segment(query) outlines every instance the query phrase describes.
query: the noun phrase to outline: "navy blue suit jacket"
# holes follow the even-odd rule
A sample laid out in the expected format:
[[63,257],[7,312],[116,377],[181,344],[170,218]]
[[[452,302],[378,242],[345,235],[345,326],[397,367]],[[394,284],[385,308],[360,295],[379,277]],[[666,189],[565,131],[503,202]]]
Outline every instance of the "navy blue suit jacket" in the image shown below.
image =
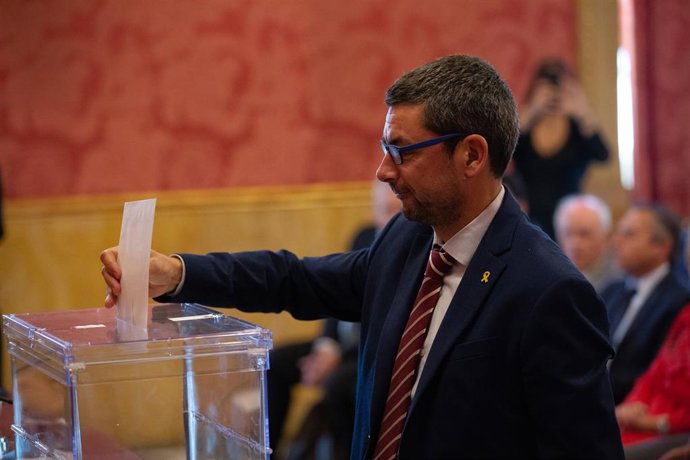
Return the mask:
[[[669,329],[678,313],[690,300],[690,292],[675,272],[671,271],[656,286],[645,301],[616,350],[616,355],[611,364],[610,371],[615,403],[621,403],[630,391],[639,377],[647,368],[656,355],[664,340]],[[625,283],[623,279],[610,283],[602,293],[611,321],[610,330],[612,335],[621,321],[624,311],[616,311],[623,308],[622,299],[625,295]]]
[[[591,286],[544,233],[528,223],[514,199],[508,193],[467,268],[430,351],[411,406],[401,442],[400,460],[479,458],[528,458],[619,459],[623,456],[606,365],[612,351],[608,339],[608,324],[605,308]],[[432,228],[396,216],[368,250],[301,260],[289,252],[214,253],[205,256],[183,255],[187,275],[180,296],[160,298],[166,301],[193,301],[214,306],[236,307],[246,311],[277,312],[285,309],[298,319],[314,319],[329,316],[362,323],[356,416],[352,459],[370,459],[375,446],[394,360],[400,337],[420,283],[432,242]]]

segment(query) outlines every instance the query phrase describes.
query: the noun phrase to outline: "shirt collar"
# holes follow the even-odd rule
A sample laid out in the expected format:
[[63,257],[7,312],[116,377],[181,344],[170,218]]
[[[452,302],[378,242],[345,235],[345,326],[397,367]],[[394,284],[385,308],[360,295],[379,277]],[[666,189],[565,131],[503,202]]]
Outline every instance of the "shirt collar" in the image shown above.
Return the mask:
[[[502,185],[499,192],[492,202],[474,219],[449,239],[446,243],[442,245],[443,249],[455,259],[459,263],[466,267],[469,263],[480,242],[498,211],[505,195],[505,190]],[[434,233],[434,243],[439,244],[438,236]]]
[[666,262],[650,272],[638,278],[632,278],[637,294],[641,298],[646,298],[662,278],[666,276],[670,271],[670,263]]

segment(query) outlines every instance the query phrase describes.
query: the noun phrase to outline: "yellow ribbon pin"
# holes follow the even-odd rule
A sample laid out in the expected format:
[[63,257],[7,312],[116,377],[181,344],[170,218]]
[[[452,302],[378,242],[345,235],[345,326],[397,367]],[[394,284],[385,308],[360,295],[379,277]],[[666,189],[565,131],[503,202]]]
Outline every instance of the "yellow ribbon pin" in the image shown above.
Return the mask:
[[482,283],[488,283],[489,278],[490,274],[490,272],[489,271],[485,271],[481,280]]

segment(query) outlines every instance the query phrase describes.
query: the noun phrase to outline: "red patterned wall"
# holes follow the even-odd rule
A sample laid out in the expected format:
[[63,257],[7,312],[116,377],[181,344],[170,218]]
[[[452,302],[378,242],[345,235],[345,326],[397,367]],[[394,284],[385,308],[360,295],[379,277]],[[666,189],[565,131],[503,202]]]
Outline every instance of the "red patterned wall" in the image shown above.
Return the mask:
[[690,182],[687,175],[690,170],[690,130],[688,126],[690,119],[690,50],[687,34],[690,29],[690,3],[686,0],[631,0],[633,6],[635,51],[636,103],[636,181],[635,194],[637,198],[661,202],[682,216],[690,216]]
[[518,94],[522,94],[534,64],[543,56],[559,54],[573,64],[576,55],[575,0],[417,0],[299,1],[239,0],[73,1],[4,0],[0,5],[0,160],[7,196],[13,198],[134,191],[363,180],[371,178],[380,155],[377,143],[386,109],[382,101],[385,89],[400,72],[445,53],[479,54],[494,64]]

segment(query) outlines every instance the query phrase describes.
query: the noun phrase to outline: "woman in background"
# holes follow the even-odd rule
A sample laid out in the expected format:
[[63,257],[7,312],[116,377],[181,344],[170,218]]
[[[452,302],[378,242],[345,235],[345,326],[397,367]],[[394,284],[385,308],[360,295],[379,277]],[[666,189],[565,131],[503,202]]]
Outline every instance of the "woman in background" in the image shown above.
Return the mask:
[[580,193],[582,180],[591,161],[607,161],[609,153],[600,136],[596,120],[575,77],[560,59],[549,59],[542,62],[536,71],[520,110],[521,133],[514,156],[515,166],[527,186],[527,200],[530,205],[529,217],[553,238],[553,214],[560,199],[567,195]]

